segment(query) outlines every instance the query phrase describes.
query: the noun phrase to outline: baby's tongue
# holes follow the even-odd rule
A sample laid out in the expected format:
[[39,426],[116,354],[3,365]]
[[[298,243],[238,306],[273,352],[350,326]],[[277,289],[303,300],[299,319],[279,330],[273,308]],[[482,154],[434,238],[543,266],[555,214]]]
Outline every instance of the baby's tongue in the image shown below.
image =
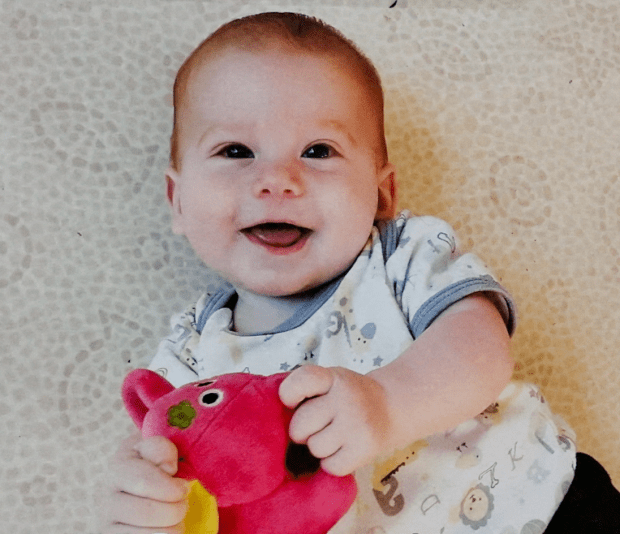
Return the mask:
[[271,246],[278,247],[286,247],[291,246],[297,242],[302,236],[303,232],[299,227],[283,223],[269,223],[265,224],[259,225],[251,228],[250,232],[262,242]]

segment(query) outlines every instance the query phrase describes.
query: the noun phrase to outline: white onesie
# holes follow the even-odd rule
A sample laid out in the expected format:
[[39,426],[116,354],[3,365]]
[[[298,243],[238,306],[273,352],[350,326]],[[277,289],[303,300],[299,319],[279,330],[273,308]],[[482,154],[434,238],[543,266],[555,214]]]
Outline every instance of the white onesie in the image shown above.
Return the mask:
[[[292,370],[301,365],[341,366],[363,374],[394,361],[448,306],[473,293],[483,292],[494,300],[512,334],[515,324],[515,310],[510,295],[496,282],[486,266],[474,254],[460,254],[453,230],[447,223],[432,217],[413,217],[406,211],[394,220],[374,228],[366,246],[346,273],[311,293],[306,304],[295,315],[273,331],[243,336],[231,330],[236,292],[226,283],[215,292],[204,294],[195,306],[172,318],[172,334],[162,341],[149,368],[160,373],[175,386],[235,371],[266,375]],[[474,531],[507,534],[543,532],[573,479],[576,453],[573,431],[558,417],[553,415],[537,387],[513,381],[485,412],[450,431],[430,436],[355,472],[359,493],[355,503],[330,534],[460,534]]]

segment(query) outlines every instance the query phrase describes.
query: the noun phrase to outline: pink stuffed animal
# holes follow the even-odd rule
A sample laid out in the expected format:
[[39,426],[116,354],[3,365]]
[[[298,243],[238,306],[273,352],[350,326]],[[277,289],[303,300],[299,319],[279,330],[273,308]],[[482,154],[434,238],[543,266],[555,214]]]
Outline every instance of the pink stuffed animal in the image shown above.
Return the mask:
[[322,470],[316,459],[312,458],[306,448],[292,443],[287,434],[293,411],[284,406],[279,399],[278,390],[287,373],[264,377],[243,373],[225,375],[192,383],[176,389],[156,372],[140,369],[129,373],[123,384],[122,395],[128,412],[145,437],[162,435],[174,442],[179,452],[179,466],[177,476],[190,480],[197,479],[208,492],[215,496],[218,506],[220,534],[324,534],[346,513],[355,498],[357,490],[353,476],[335,477]]

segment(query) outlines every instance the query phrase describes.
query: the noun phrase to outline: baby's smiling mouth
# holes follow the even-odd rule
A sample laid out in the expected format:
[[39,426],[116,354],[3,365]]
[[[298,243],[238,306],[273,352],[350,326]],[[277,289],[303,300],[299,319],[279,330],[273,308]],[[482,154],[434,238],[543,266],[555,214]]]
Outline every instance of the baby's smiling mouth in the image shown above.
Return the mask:
[[294,246],[311,233],[311,230],[303,227],[287,223],[273,222],[259,224],[243,229],[242,232],[251,240],[267,246],[279,248],[286,248]]

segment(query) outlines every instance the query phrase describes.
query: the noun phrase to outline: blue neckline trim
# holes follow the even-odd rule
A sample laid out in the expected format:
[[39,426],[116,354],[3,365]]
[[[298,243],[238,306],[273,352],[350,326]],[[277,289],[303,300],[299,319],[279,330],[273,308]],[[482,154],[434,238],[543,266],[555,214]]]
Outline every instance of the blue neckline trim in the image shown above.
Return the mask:
[[[253,336],[264,336],[277,334],[295,329],[303,324],[319,310],[336,291],[348,271],[347,270],[336,278],[313,291],[308,297],[308,301],[299,307],[297,311],[287,320],[272,330],[248,335],[248,337]],[[208,320],[214,313],[228,305],[237,295],[235,288],[230,283],[224,283],[209,300],[196,321],[196,329],[199,335],[202,331]],[[232,331],[231,334],[238,335],[242,335]]]

